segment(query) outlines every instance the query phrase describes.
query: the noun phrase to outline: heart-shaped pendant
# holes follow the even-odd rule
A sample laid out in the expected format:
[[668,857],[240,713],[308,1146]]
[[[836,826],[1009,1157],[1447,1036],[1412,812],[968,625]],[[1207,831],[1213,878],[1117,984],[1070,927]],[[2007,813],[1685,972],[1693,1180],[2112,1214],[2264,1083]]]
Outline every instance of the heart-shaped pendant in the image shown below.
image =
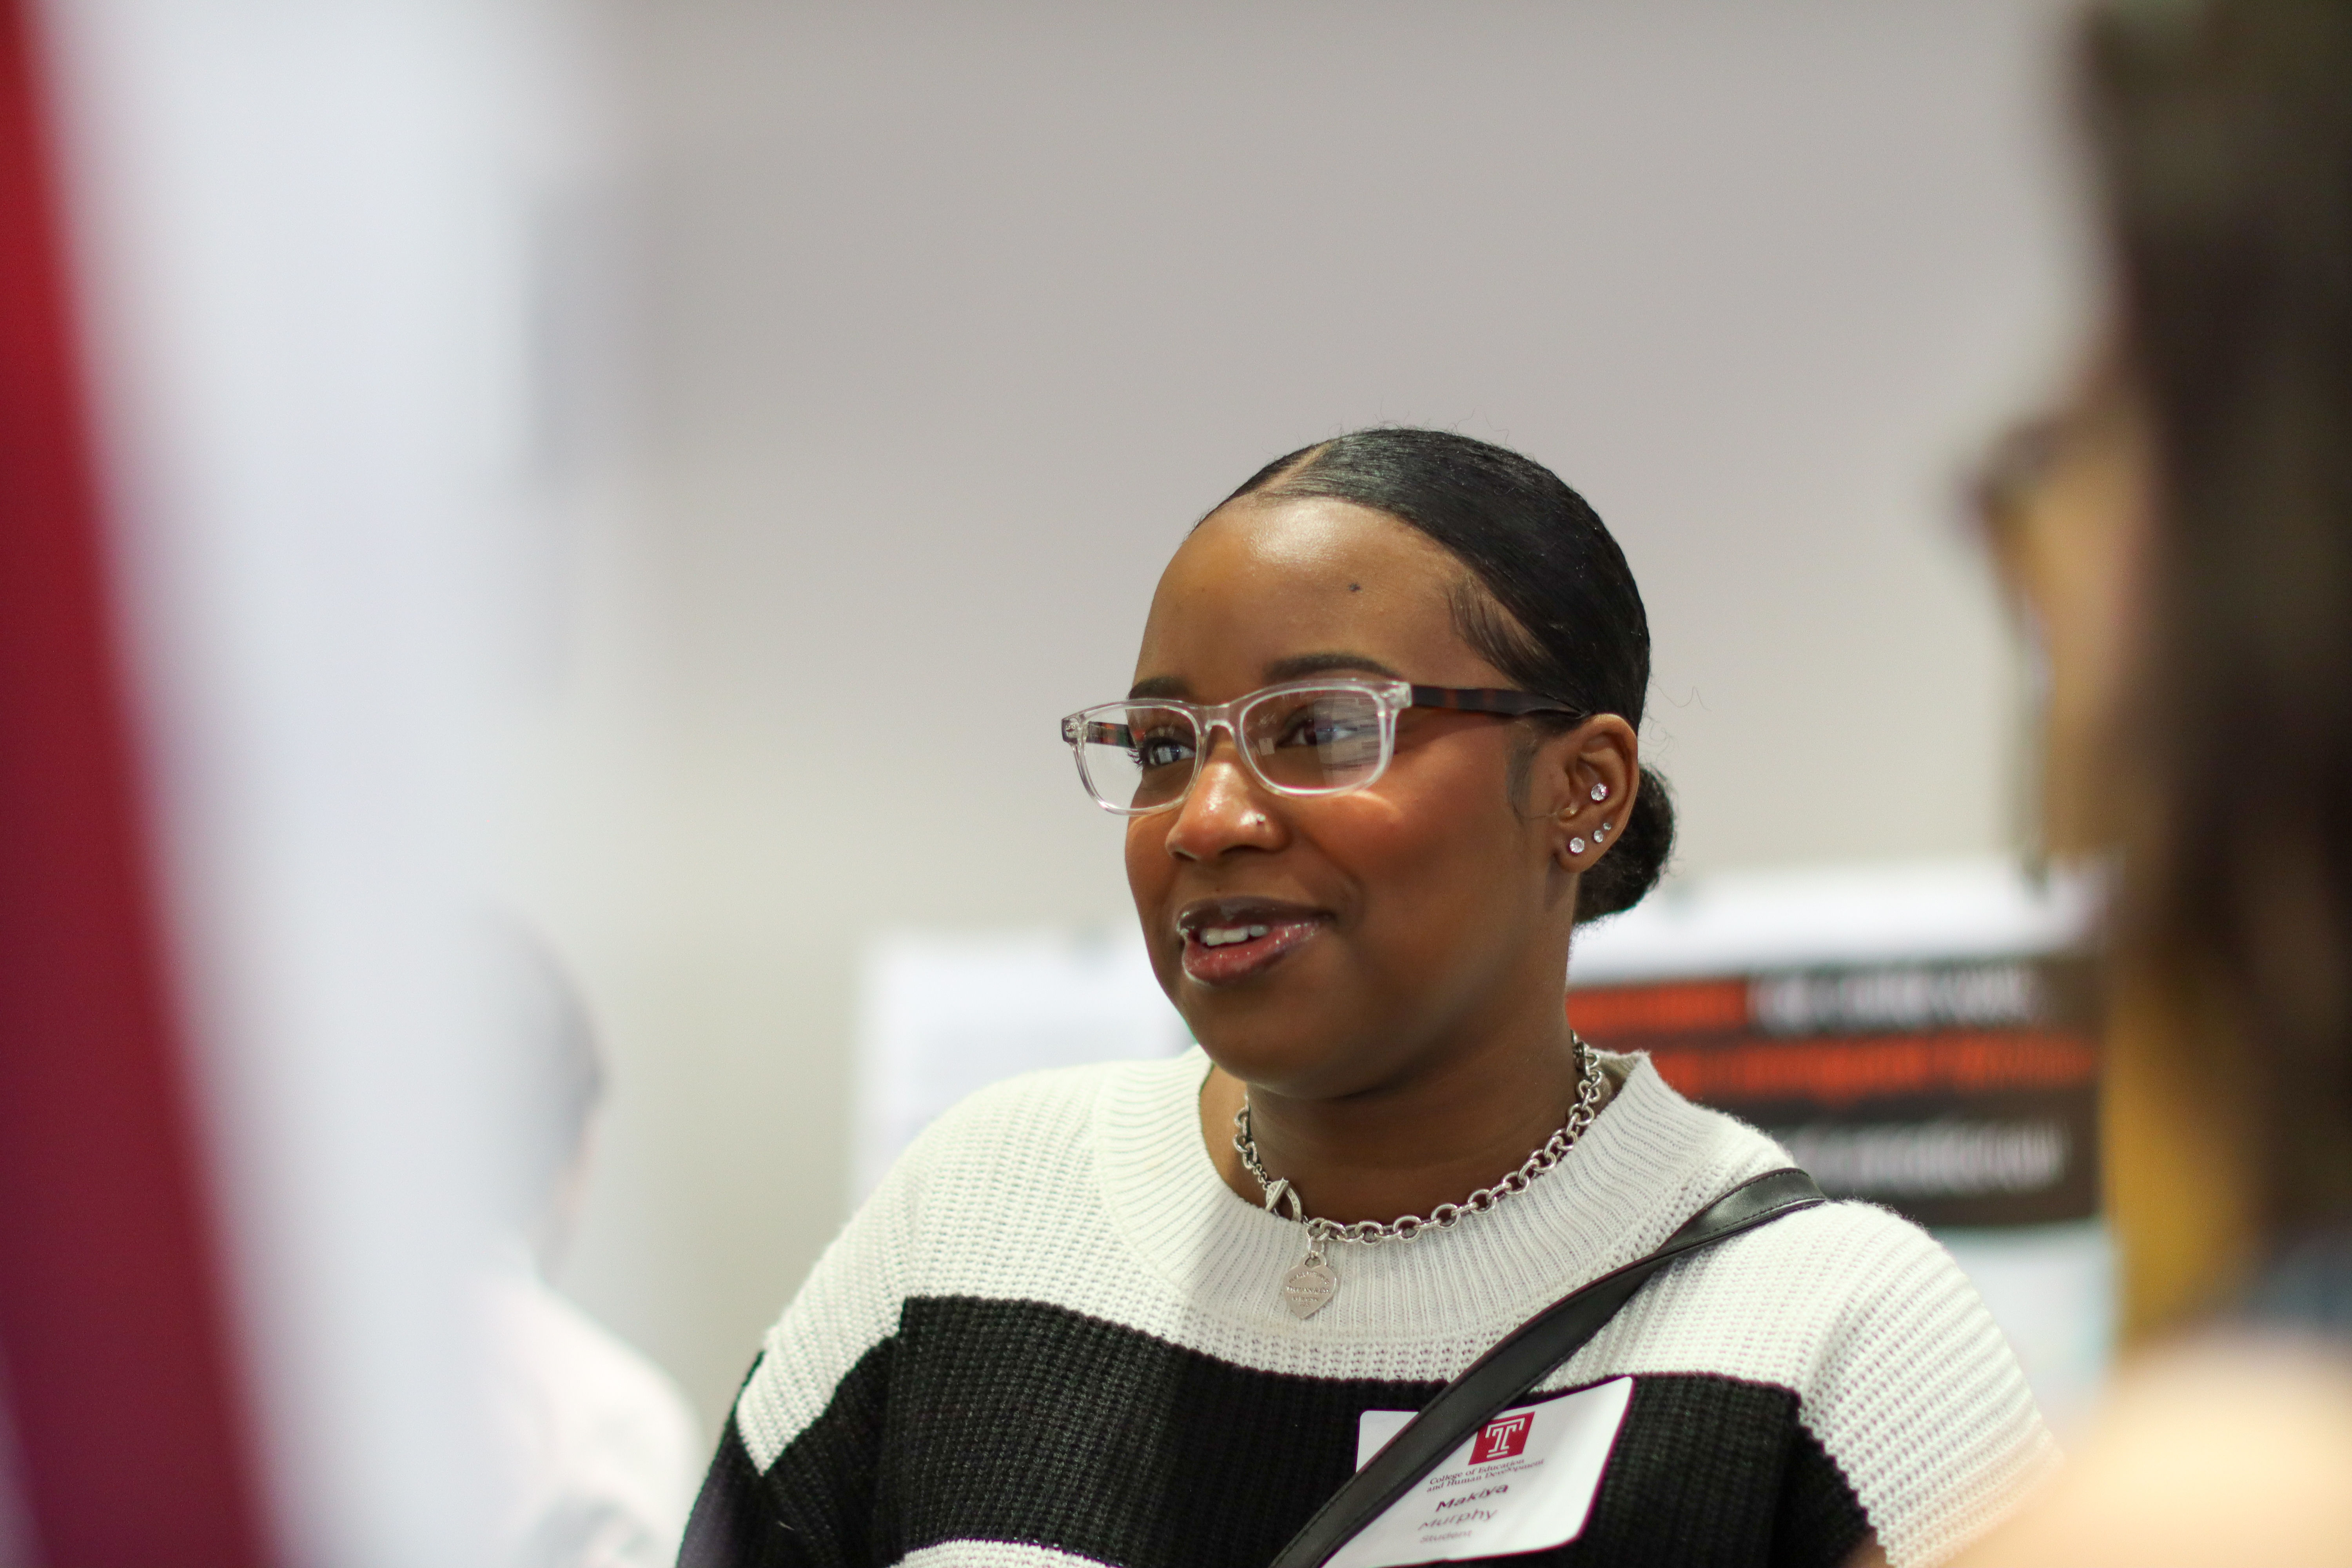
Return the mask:
[[1339,1281],[1336,1272],[1328,1264],[1311,1258],[1292,1268],[1286,1277],[1282,1288],[1283,1300],[1297,1318],[1304,1320],[1318,1312],[1335,1295]]

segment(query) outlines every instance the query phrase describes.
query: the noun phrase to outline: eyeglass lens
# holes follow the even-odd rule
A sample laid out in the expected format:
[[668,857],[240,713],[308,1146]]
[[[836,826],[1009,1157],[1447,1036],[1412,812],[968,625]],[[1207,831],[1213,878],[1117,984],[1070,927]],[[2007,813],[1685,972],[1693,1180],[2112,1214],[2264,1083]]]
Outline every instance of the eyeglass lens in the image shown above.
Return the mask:
[[[1336,793],[1360,787],[1377,776],[1385,762],[1381,705],[1377,696],[1360,689],[1336,688],[1272,691],[1252,702],[1239,714],[1239,737],[1253,769],[1266,784],[1288,794]],[[1183,796],[1197,769],[1201,742],[1195,718],[1186,709],[1137,702],[1092,711],[1084,726],[1080,755],[1087,783],[1100,800],[1116,810],[1146,811],[1168,805]]]

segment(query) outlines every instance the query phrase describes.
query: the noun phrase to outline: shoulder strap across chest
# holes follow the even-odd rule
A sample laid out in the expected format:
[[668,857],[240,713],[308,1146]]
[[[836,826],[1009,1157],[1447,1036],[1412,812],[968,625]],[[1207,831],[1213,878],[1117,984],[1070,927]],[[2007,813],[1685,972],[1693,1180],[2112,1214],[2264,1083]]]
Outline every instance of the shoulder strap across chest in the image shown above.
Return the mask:
[[1433,1470],[1454,1448],[1584,1345],[1654,1273],[1679,1257],[1827,1200],[1806,1172],[1791,1168],[1767,1173],[1735,1187],[1690,1219],[1655,1251],[1588,1283],[1543,1310],[1498,1342],[1444,1389],[1397,1436],[1336,1492],[1275,1559],[1272,1568],[1319,1568],[1350,1539]]

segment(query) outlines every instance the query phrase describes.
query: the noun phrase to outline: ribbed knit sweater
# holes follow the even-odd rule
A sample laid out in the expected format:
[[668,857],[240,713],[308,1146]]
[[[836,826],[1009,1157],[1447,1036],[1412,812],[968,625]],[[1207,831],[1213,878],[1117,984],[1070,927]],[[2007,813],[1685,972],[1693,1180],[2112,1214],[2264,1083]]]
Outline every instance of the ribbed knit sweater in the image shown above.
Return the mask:
[[[1234,1195],[1210,1163],[1198,1116],[1206,1059],[1196,1050],[1173,1059],[1039,1073],[981,1092],[926,1131],[830,1247],[771,1332],[740,1394],[689,1528],[682,1562],[690,1568],[910,1563],[1160,1568],[1264,1564],[1356,1466],[1365,1412],[1415,1410],[1497,1339],[1567,1291],[1650,1250],[1739,1180],[1790,1163],[1761,1132],[1677,1096],[1642,1058],[1610,1058],[1622,1086],[1559,1166],[1496,1209],[1406,1244],[1335,1247],[1339,1293],[1304,1321],[1285,1307],[1279,1286],[1305,1251],[1302,1228]],[[1837,1564],[1873,1531],[1895,1564],[1936,1562],[1991,1524],[2057,1460],[2010,1348],[1948,1253],[1909,1222],[1866,1204],[1838,1203],[1790,1216],[1666,1267],[1541,1388],[1577,1390],[1631,1374],[1631,1394],[1580,1535],[1526,1563]]]

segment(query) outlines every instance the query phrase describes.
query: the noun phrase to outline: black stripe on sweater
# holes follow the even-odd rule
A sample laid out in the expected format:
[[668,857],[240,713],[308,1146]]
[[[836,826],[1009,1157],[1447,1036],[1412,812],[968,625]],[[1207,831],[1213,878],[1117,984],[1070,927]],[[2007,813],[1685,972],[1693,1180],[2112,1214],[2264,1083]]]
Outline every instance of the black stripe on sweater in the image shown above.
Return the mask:
[[[958,1541],[1027,1542],[1125,1568],[1223,1568],[1265,1563],[1351,1470],[1361,1412],[1420,1407],[1437,1384],[1303,1378],[1238,1367],[1121,1326],[1039,1303],[918,1297],[904,1303],[898,1334],[866,1352],[838,1384],[825,1410],[758,1475],[731,1421],[688,1531],[684,1568],[879,1568],[923,1547]],[[1847,1480],[1796,1419],[1797,1396],[1784,1389],[1714,1374],[1640,1377],[1585,1533],[1562,1550],[1513,1560],[1527,1564],[1713,1564],[1814,1568],[1843,1562],[1868,1529]]]

